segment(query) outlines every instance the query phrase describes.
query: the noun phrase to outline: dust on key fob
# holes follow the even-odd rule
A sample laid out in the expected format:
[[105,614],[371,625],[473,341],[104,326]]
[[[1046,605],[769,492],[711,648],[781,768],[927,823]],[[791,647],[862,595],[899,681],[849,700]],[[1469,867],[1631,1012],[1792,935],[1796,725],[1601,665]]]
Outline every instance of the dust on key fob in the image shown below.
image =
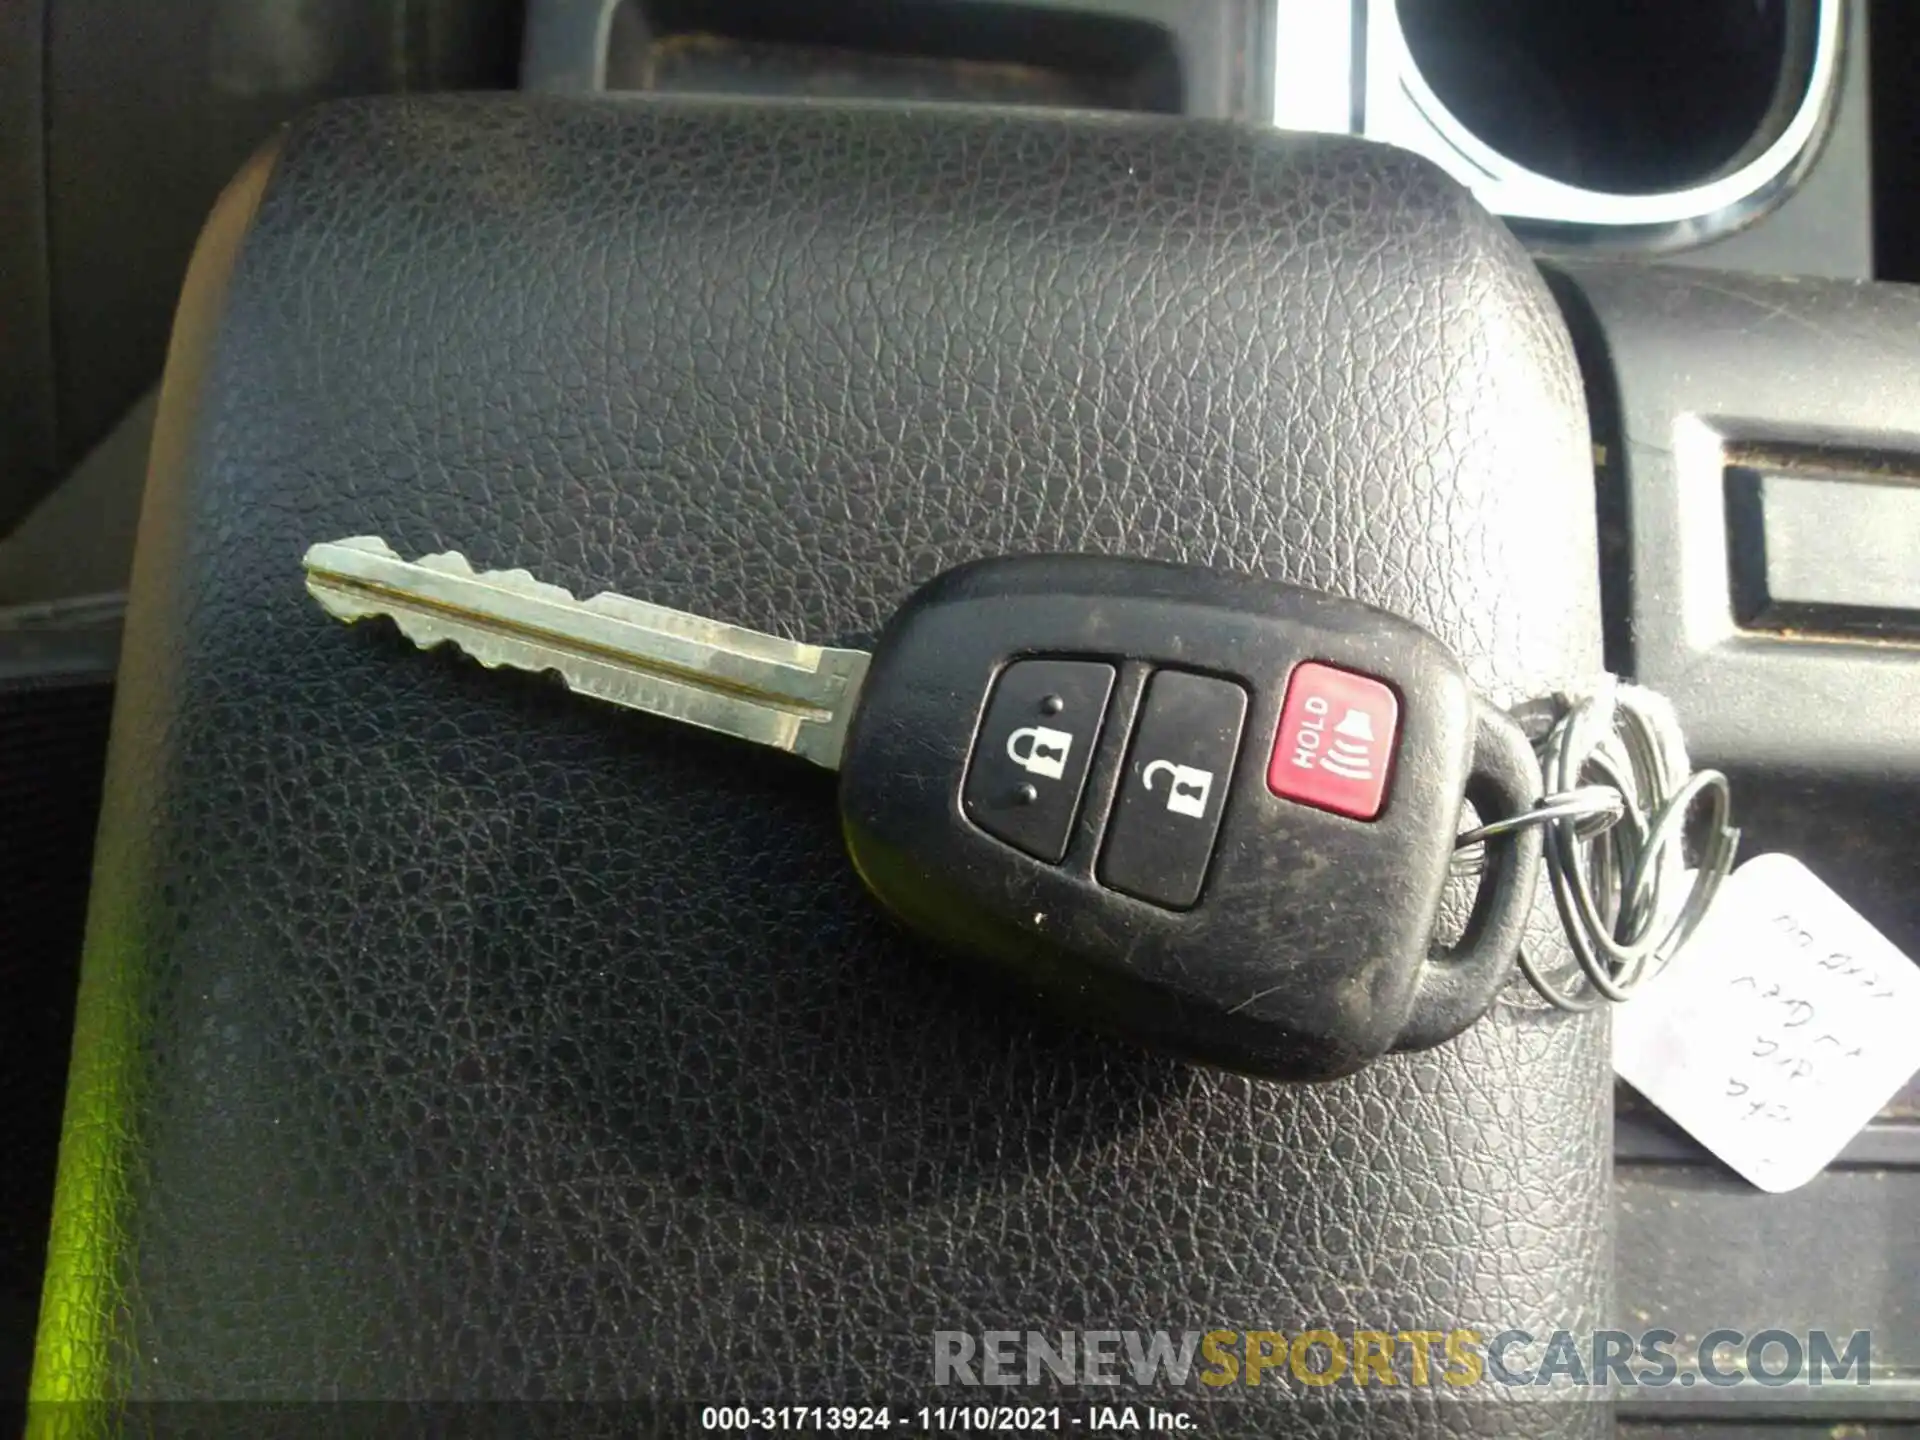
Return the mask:
[[1431,940],[1466,797],[1487,821],[1521,813],[1537,799],[1541,779],[1529,744],[1512,720],[1478,697],[1447,647],[1413,623],[1350,600],[1201,568],[1091,556],[1036,556],[984,561],[943,574],[909,599],[882,634],[846,744],[839,797],[848,849],[869,889],[900,918],[1073,1016],[1197,1060],[1275,1078],[1332,1079],[1389,1051],[1437,1045],[1479,1018],[1510,971],[1530,905],[1541,850],[1532,828],[1491,844],[1473,913],[1459,945],[1437,953]]

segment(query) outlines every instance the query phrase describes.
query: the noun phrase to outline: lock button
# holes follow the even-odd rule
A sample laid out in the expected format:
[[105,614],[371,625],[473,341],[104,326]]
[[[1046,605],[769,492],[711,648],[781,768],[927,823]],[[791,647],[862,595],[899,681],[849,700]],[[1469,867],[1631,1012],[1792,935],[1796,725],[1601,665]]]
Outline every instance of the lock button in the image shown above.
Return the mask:
[[1246,691],[1230,681],[1164,668],[1152,675],[1118,793],[1098,873],[1102,885],[1174,910],[1192,907],[1200,895],[1231,785],[1247,704]]
[[1021,660],[1004,668],[995,687],[974,745],[962,793],[965,814],[980,828],[1040,860],[1056,864],[1063,858],[1116,673],[1112,665],[1085,661]]

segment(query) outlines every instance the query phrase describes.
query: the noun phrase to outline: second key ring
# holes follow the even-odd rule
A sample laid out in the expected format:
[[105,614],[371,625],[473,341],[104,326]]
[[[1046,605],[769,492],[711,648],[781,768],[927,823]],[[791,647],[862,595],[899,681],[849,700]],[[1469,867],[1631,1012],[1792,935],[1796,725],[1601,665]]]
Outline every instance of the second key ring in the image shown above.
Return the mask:
[[1532,827],[1549,825],[1558,822],[1572,822],[1580,839],[1590,840],[1616,825],[1625,815],[1625,799],[1616,788],[1605,785],[1588,785],[1544,796],[1530,809],[1520,814],[1487,823],[1459,835],[1455,843],[1457,850]]

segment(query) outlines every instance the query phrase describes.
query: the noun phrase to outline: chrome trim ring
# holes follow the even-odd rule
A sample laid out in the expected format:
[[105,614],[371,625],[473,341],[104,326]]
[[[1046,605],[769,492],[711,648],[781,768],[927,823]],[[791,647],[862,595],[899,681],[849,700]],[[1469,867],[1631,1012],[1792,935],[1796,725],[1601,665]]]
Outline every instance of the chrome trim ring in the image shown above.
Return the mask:
[[1393,0],[1275,0],[1271,16],[1273,96],[1271,120],[1277,127],[1359,134],[1424,154],[1469,188],[1490,210],[1507,217],[1601,232],[1650,230],[1667,243],[1690,243],[1736,228],[1786,195],[1816,156],[1832,113],[1842,67],[1846,0],[1818,0],[1807,90],[1781,132],[1758,156],[1727,175],[1672,191],[1628,195],[1583,188],[1543,176],[1494,150],[1459,121],[1432,90],[1413,58]]

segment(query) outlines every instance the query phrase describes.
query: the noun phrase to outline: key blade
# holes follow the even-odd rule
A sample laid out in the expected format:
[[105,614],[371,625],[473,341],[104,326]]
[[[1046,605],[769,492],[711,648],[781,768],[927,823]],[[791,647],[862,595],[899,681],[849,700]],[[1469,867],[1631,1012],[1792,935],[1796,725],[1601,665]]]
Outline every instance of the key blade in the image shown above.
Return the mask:
[[308,590],[330,614],[346,622],[384,615],[422,650],[450,642],[484,666],[556,673],[575,693],[784,750],[831,769],[838,768],[847,726],[871,657],[862,651],[808,645],[608,592],[581,601],[562,587],[541,582],[523,570],[478,571],[457,551],[407,561],[376,536],[313,545],[304,558]]

